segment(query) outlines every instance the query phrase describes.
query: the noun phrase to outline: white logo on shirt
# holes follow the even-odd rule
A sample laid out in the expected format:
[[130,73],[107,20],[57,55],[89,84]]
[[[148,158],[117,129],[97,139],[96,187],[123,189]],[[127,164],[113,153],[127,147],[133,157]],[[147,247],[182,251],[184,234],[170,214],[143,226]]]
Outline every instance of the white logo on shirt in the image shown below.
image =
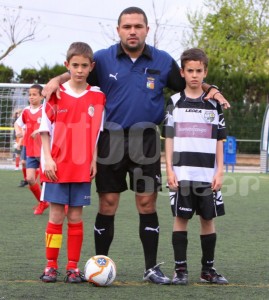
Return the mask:
[[88,109],[88,112],[89,116],[93,117],[94,116],[94,112],[95,110],[93,105],[90,105]]
[[114,75],[110,73],[109,76],[110,77],[115,78],[113,79],[117,80],[117,77],[118,73],[117,73]]
[[206,111],[204,114],[204,118],[206,122],[211,123],[213,122],[215,118],[215,114],[214,111]]
[[219,125],[222,127],[225,127],[225,120],[223,119],[219,121]]

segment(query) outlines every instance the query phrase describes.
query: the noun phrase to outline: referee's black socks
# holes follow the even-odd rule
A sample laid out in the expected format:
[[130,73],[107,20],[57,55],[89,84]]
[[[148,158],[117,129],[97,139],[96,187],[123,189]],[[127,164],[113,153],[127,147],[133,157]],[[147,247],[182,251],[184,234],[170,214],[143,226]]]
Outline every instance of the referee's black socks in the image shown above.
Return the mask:
[[103,215],[99,213],[98,213],[96,217],[96,219],[94,229],[95,245],[96,255],[108,255],[109,249],[113,239],[114,235],[114,215],[112,216]]
[[155,212],[156,213],[148,214],[139,214],[140,218],[139,234],[143,247],[145,259],[145,264],[146,270],[147,270],[153,267],[157,264],[157,255],[159,236],[159,225],[157,213]]

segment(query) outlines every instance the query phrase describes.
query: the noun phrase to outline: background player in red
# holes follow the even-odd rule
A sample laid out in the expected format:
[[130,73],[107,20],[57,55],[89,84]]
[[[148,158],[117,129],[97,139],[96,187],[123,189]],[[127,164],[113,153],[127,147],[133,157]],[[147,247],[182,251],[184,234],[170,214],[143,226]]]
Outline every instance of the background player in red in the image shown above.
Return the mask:
[[[16,137],[16,133],[15,128],[13,133],[14,147],[14,157],[13,157],[15,160],[15,170],[19,170],[20,161],[20,157],[22,144],[22,138]],[[14,113],[12,119],[13,117],[13,127],[14,125],[14,124],[19,117],[22,112],[22,109],[18,108],[20,109],[16,109]]]
[[27,185],[28,185],[26,171],[26,150],[24,138],[25,133],[25,129],[23,127],[22,129],[22,133],[23,137],[21,139],[21,150],[20,159],[22,170],[23,175],[23,179],[18,186],[19,187],[23,187]]
[[66,273],[65,282],[72,283],[79,283],[84,281],[84,276],[78,267],[83,239],[83,225],[82,216],[83,206],[90,204],[91,179],[96,175],[96,145],[100,130],[103,126],[103,114],[105,102],[105,95],[97,88],[87,84],[86,79],[94,66],[93,53],[89,45],[81,42],[70,44],[65,64],[72,78],[60,87],[61,99],[57,98],[55,93],[44,106],[40,130],[42,141],[41,172],[42,190],[42,197],[50,203],[49,219],[46,230],[46,252],[47,264],[44,272],[40,279],[44,282],[56,282],[58,272],[58,258],[62,240],[62,230],[65,217],[65,205],[69,206],[67,214],[68,227],[67,236],[67,251],[68,261],[66,267]]
[[[40,158],[41,142],[38,130],[40,125],[42,110],[42,103],[43,97],[41,93],[43,88],[38,84],[33,84],[29,89],[29,101],[30,105],[23,109],[22,113],[16,121],[14,125],[16,132],[16,136],[20,138],[24,137],[24,141],[26,148],[26,177],[29,184],[29,188],[34,195],[37,200],[39,204],[35,209],[34,214],[37,215],[43,214],[43,211],[47,208],[49,204],[45,202],[40,200],[41,191],[39,183],[37,180],[37,173],[39,170],[40,162]],[[25,133],[23,133],[23,129],[25,126]]]
[[181,75],[187,81],[185,90],[172,96],[167,105],[167,112],[163,129],[165,141],[167,179],[169,188],[175,192],[170,193],[171,206],[174,219],[172,241],[175,260],[175,272],[172,284],[188,284],[187,255],[187,229],[188,221],[195,213],[200,216],[201,231],[200,236],[202,252],[202,268],[200,280],[207,283],[225,284],[229,282],[213,268],[216,242],[216,232],[214,218],[225,214],[224,207],[220,190],[223,178],[223,141],[226,137],[225,123],[221,106],[214,100],[205,101],[205,95],[202,88],[202,83],[207,74],[208,58],[202,50],[197,48],[193,48],[183,52],[181,59]]
[[[24,143],[24,138],[22,137],[16,137],[16,132],[14,127],[14,133],[13,140],[14,138],[16,148],[15,149],[15,170],[19,170],[19,164],[21,163],[22,170],[23,176],[23,180],[21,180],[19,186],[17,187],[23,187],[27,185],[28,185],[28,183],[26,179],[26,151]],[[16,109],[13,116],[13,126],[21,114],[22,113],[22,109],[20,108],[18,109]],[[23,135],[24,135],[24,129],[23,127],[20,133]]]

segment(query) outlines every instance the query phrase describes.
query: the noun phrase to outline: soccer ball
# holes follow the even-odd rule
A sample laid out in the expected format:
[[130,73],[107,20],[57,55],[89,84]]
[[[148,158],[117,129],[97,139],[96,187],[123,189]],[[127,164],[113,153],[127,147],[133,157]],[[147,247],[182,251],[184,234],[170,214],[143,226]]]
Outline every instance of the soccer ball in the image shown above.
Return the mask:
[[113,260],[110,258],[106,256],[102,255],[98,255],[91,257],[86,263],[84,269],[84,274],[87,281],[94,284],[96,286],[108,286],[112,284],[116,277],[116,266]]

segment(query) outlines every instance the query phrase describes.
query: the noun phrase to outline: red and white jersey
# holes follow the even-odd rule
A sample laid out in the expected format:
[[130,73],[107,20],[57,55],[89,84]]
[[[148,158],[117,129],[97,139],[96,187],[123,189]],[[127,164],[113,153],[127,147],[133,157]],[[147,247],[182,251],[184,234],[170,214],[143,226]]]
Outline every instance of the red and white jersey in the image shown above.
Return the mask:
[[33,108],[30,106],[25,107],[22,112],[18,119],[17,119],[15,123],[20,127],[25,129],[24,140],[24,144],[26,147],[26,155],[29,157],[40,157],[41,147],[41,141],[40,136],[41,135],[37,134],[34,139],[31,135],[35,130],[38,130],[41,122],[42,110],[42,105],[37,108]]
[[[70,87],[68,82],[60,86],[61,99],[58,99],[54,93],[50,100],[45,104],[43,108],[40,132],[49,132],[51,139],[51,155],[57,166],[57,171],[58,183],[71,182],[90,182],[90,167],[100,131],[103,129],[104,109],[106,99],[104,93],[102,93],[98,87],[94,87],[88,86],[84,92],[78,95]],[[44,165],[43,151],[41,151],[41,181],[50,182],[43,173]]]

